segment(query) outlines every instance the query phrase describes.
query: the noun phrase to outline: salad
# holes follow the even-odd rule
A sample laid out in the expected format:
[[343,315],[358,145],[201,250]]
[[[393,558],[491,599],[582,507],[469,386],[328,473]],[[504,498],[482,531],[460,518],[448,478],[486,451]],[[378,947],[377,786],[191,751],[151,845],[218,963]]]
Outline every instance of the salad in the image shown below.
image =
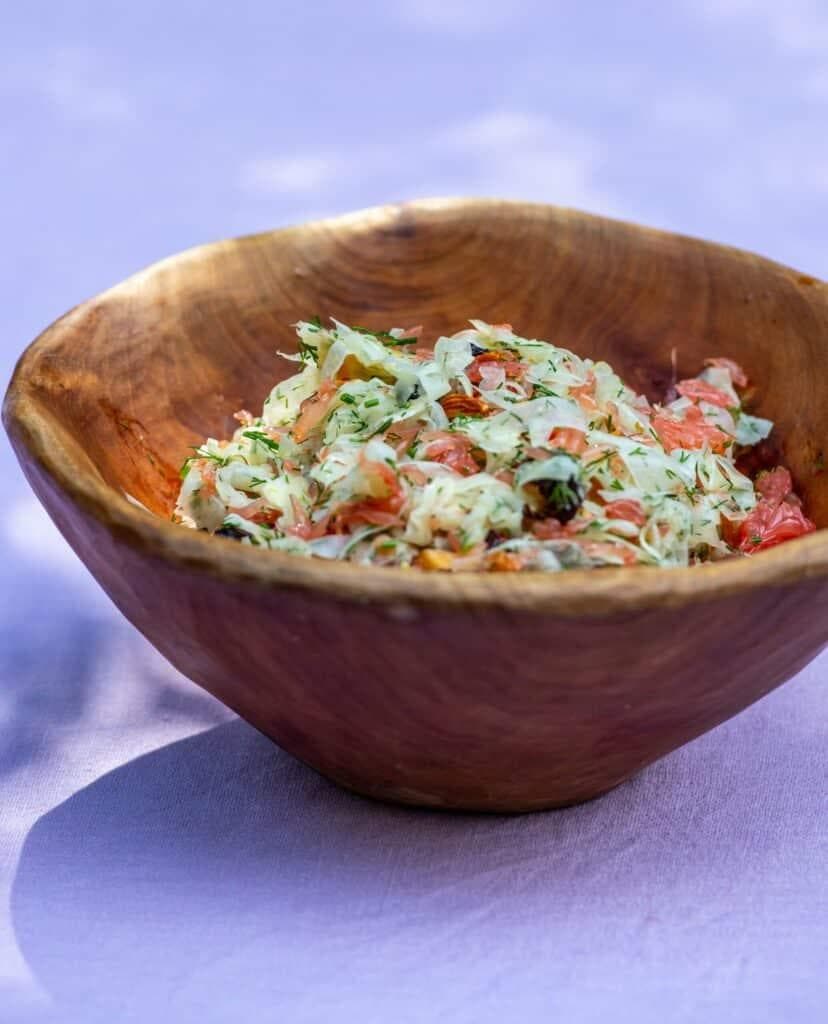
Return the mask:
[[627,386],[606,362],[592,361],[548,342],[520,337],[510,325],[471,320],[468,328],[427,345],[420,329],[377,331],[317,319],[297,323],[298,355],[281,355],[296,364],[296,372],[272,388],[260,415],[238,411],[239,426],[231,440],[208,439],[185,461],[174,521],[246,544],[312,557],[444,571],[520,571],[639,565],[678,567],[755,553],[814,530],[793,490],[790,474],[782,466],[763,472],[754,481],[736,466],[739,455],[771,434],[772,422],[746,413],[740,397],[748,382],[742,369],[729,358],[711,358],[696,377],[677,381],[662,404],[653,404]]

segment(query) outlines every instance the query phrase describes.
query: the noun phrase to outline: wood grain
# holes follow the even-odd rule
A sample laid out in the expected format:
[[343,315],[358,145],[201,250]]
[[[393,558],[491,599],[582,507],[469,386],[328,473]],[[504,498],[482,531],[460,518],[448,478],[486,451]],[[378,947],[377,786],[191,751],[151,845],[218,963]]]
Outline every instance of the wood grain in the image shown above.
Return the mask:
[[[750,559],[686,570],[624,569],[544,575],[448,576],[302,560],[187,531],[168,522],[187,446],[232,432],[234,409],[259,407],[275,378],[290,371],[273,354],[295,348],[292,321],[316,314],[377,327],[423,323],[428,333],[456,331],[469,316],[514,323],[516,329],[609,361],[632,386],[655,398],[663,394],[675,348],[680,376],[692,376],[710,354],[739,360],[759,386],[754,411],[776,420],[779,448],[817,525],[828,526],[828,406],[824,381],[828,355],[828,287],[812,278],[745,252],[552,207],[494,201],[449,200],[408,204],[202,247],[165,260],[66,314],[26,350],[5,398],[4,420],[27,477],[60,529],[120,609],[172,663],[294,754],[338,782],[372,796],[434,806],[490,810],[537,809],[592,798],[763,696],[810,660],[828,641],[828,534],[821,532]],[[151,515],[125,501],[125,491],[146,505]]]

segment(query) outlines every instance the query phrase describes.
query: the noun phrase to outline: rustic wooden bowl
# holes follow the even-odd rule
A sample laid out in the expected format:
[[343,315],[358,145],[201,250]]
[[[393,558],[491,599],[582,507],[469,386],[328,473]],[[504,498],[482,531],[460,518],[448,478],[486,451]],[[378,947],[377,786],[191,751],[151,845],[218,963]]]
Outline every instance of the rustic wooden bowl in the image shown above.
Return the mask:
[[[290,371],[273,353],[294,348],[292,321],[316,314],[378,327],[424,323],[428,332],[453,332],[470,316],[513,323],[521,333],[543,337],[611,362],[632,385],[654,398],[663,394],[675,347],[680,375],[692,375],[709,354],[735,357],[758,384],[757,412],[776,421],[781,453],[815,522],[828,526],[828,480],[822,457],[828,446],[828,286],[790,269],[734,249],[552,207],[494,201],[439,200],[384,207],[336,219],[200,247],[161,262],[64,315],[22,356],[5,400],[4,418],[23,470],[56,524],[121,611],[174,665],[292,753],[337,782],[370,796],[431,806],[499,811],[554,807],[593,798],[767,694],[812,659],[828,640],[828,533],[821,532],[748,559],[685,570],[617,569],[556,575],[453,576],[312,561],[249,548],[170,524],[180,465],[191,444],[232,431],[234,409],[259,407],[276,376]],[[151,514],[126,501],[125,491],[143,503]]]

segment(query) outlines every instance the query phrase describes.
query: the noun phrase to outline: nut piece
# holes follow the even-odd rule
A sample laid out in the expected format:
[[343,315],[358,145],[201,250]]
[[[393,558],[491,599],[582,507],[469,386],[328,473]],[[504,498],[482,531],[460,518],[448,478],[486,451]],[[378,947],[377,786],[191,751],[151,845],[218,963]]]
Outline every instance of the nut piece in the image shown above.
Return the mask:
[[488,414],[491,407],[479,397],[456,394],[449,394],[440,399],[440,403],[450,420],[462,416],[482,417]]
[[487,559],[486,563],[486,567],[489,571],[502,572],[513,572],[522,570],[522,561],[519,555],[506,551],[498,550],[491,553]]
[[433,571],[450,571],[456,556],[453,552],[432,548],[428,548],[421,551],[416,560],[416,565],[421,569]]

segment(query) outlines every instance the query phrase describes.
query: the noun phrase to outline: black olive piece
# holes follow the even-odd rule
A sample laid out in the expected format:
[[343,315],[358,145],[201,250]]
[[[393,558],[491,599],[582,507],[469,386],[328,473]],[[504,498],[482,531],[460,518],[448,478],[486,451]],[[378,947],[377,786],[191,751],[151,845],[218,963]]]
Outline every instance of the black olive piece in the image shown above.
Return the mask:
[[562,524],[569,522],[576,514],[583,503],[585,496],[585,490],[577,478],[573,476],[565,481],[552,479],[546,480],[534,480],[529,486],[534,490],[538,497],[541,505],[541,514],[545,517],[554,517]]
[[414,400],[420,397],[422,393],[419,382],[416,382],[410,394],[408,399],[409,401]]
[[480,346],[473,342],[470,343],[472,355],[476,357],[483,354],[488,350],[485,348]]
[[230,538],[236,540],[243,540],[247,535],[243,530],[233,525],[226,525],[215,531],[214,536],[221,536]]

